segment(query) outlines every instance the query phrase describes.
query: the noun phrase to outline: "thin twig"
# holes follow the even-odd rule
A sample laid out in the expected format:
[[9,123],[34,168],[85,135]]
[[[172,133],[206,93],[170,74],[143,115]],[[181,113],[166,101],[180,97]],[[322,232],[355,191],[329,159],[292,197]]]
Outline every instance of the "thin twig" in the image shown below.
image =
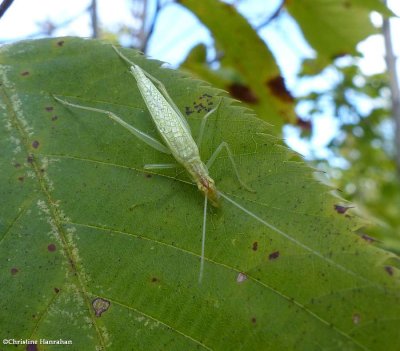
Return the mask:
[[92,38],[98,38],[98,23],[97,6],[97,2],[96,0],[92,0],[92,2],[89,8],[91,18],[92,30]]
[[[393,40],[391,34],[391,29],[389,19],[385,18],[383,22],[383,34],[385,43],[386,57],[386,61],[388,73],[390,81],[391,96],[392,104],[392,116],[394,121],[395,127],[395,137],[396,157],[395,155],[396,164],[399,175],[400,175],[400,93],[398,73],[397,74],[396,63],[397,59],[394,53],[393,48]],[[387,0],[385,2],[387,6]]]
[[152,19],[152,22],[146,34],[144,41],[143,41],[141,50],[145,53],[146,53],[149,41],[154,31],[157,18],[162,7],[161,2],[160,0],[156,0],[156,7],[154,15]]
[[0,8],[0,18],[2,17],[11,5],[12,4],[14,0],[5,0],[1,3]]
[[273,14],[265,21],[257,26],[255,29],[257,31],[266,26],[267,26],[274,20],[278,17],[283,9],[286,2],[285,0],[282,0],[280,4]]

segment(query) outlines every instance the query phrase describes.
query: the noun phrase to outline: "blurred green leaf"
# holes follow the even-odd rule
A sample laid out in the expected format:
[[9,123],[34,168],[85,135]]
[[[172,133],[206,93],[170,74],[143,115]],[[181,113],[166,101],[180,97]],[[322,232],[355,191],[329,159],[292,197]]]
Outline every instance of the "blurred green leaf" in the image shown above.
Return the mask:
[[[112,111],[142,130],[157,136],[147,110],[127,66],[105,42],[69,38],[24,42],[1,48],[0,199],[0,329],[2,338],[56,339],[73,340],[68,350],[93,350],[100,347],[107,350],[322,350],[398,350],[399,276],[395,255],[377,249],[351,232],[359,226],[339,200],[328,194],[329,189],[315,180],[310,169],[302,162],[291,161],[292,154],[269,134],[270,128],[225,97],[218,112],[209,118],[201,157],[206,160],[223,139],[231,145],[241,176],[257,192],[253,194],[240,189],[227,156],[222,154],[210,171],[219,189],[247,209],[247,213],[225,200],[219,209],[210,208],[208,214],[205,274],[203,284],[197,284],[203,214],[203,198],[184,172],[161,171],[157,174],[143,171],[143,164],[173,161],[170,156],[160,154],[102,115],[63,107],[52,98],[52,93],[74,102]],[[137,64],[163,82],[173,99],[186,116],[195,137],[206,108],[220,100],[220,91],[167,69],[129,49],[126,54]],[[26,346],[2,345],[3,350],[26,350]],[[65,347],[40,345],[39,350],[58,350]]]
[[[231,96],[243,102],[249,107],[257,112],[258,116],[276,126],[275,134],[280,134],[282,124],[295,122],[294,100],[287,89],[274,58],[268,48],[244,17],[239,14],[233,6],[216,0],[182,0],[178,2],[191,10],[210,31],[216,42],[217,55],[221,66],[218,70],[212,70],[205,61],[200,61],[197,54],[189,55],[183,66],[199,77],[208,81],[214,85],[229,92]],[[223,74],[227,71],[234,74],[229,75]],[[199,48],[195,47],[196,53]]]
[[326,165],[330,160],[319,160],[318,167],[325,169],[333,175],[335,185],[343,191],[342,195],[357,206],[362,217],[367,218],[371,224],[361,231],[376,239],[376,244],[385,249],[400,254],[400,218],[399,214],[400,202],[400,183],[396,166],[392,116],[387,102],[388,92],[388,78],[386,74],[364,75],[359,67],[356,60],[351,60],[344,66],[332,66],[342,78],[335,84],[326,90],[310,93],[299,101],[305,100],[310,107],[306,114],[314,120],[319,116],[327,113],[327,106],[326,101],[330,101],[334,110],[334,115],[338,120],[340,131],[328,146],[343,166],[336,168]]
[[303,73],[308,74],[314,74],[318,73],[336,58],[347,54],[352,55],[356,54],[356,45],[361,41],[365,39],[372,34],[378,33],[378,30],[372,24],[369,16],[372,11],[376,11],[386,16],[390,16],[392,14],[384,4],[378,0],[347,0],[343,1],[331,0],[298,0],[294,1],[288,1],[285,6],[300,26],[305,38],[314,49],[318,58],[314,60],[306,60]]

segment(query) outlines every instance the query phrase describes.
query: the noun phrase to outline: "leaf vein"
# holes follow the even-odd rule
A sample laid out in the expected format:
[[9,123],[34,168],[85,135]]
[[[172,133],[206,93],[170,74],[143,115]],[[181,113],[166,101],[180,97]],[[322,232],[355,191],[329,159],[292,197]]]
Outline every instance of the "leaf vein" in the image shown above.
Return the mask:
[[147,318],[151,319],[161,324],[169,329],[186,338],[206,349],[206,350],[213,351],[213,349],[212,349],[200,341],[191,336],[187,334],[162,321],[161,320],[146,313],[133,306],[129,306],[121,302],[115,300],[108,297],[101,297],[109,301],[121,306],[130,310],[132,310],[142,315]]
[[[293,298],[292,298],[273,288],[267,284],[261,281],[255,277],[246,273],[246,276],[251,280],[257,284],[271,291],[287,301],[294,304],[300,309],[304,311],[317,320],[336,331],[340,335],[350,340],[355,344],[362,348],[362,349],[367,350],[364,346],[345,332],[332,325],[322,317],[318,315],[303,304]],[[201,257],[201,255],[191,251],[169,244],[144,236],[132,233],[125,231],[116,230],[112,228],[102,226],[98,226],[90,224],[78,223],[69,221],[64,224],[70,224],[76,226],[82,226],[103,231],[111,231],[114,233],[125,235],[141,239],[150,241],[159,245],[167,246],[167,247],[184,252],[184,253],[198,257]],[[216,265],[221,266],[238,274],[243,273],[243,272],[225,263],[219,262],[214,260],[207,257],[204,257],[205,260],[211,263]]]

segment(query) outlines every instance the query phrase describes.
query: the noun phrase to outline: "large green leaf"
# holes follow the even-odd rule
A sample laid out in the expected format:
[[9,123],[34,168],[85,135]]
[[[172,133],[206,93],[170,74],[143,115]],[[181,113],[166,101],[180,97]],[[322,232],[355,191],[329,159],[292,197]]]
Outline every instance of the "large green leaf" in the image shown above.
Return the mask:
[[[71,346],[50,346],[2,345],[3,350],[93,350],[101,347],[107,350],[322,350],[399,350],[399,273],[394,255],[379,250],[352,232],[358,225],[325,187],[313,179],[311,170],[303,163],[290,160],[292,154],[269,134],[267,125],[224,98],[218,112],[210,117],[202,150],[202,158],[206,160],[223,139],[230,144],[241,175],[257,193],[250,193],[240,188],[226,154],[221,154],[211,172],[220,190],[242,205],[247,212],[223,199],[221,208],[208,210],[205,272],[202,285],[197,282],[201,241],[203,198],[183,171],[161,171],[157,174],[143,171],[144,163],[172,162],[171,158],[152,149],[102,115],[65,107],[52,98],[52,93],[74,102],[110,110],[144,131],[156,134],[148,112],[125,62],[118,57],[109,45],[98,41],[65,38],[26,42],[4,47],[0,50],[1,103],[0,144],[1,148],[0,199],[0,332],[2,339],[61,339],[73,341]],[[167,69],[161,69],[158,63],[127,49],[126,54],[141,67],[162,81],[179,108],[187,114],[192,131],[196,136],[206,108],[219,101],[219,91]]]

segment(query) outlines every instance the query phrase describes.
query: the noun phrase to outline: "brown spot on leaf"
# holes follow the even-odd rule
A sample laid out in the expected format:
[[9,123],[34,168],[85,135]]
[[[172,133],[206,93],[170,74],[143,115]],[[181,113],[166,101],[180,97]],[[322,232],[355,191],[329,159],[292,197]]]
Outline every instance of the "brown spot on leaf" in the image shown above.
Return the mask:
[[29,156],[28,154],[27,161],[28,163],[32,163],[34,161],[34,157],[31,153]]
[[70,265],[71,265],[72,270],[75,271],[74,275],[75,274],[76,275],[76,268],[75,264],[73,260],[69,258],[69,260],[68,260]]
[[52,121],[56,121],[58,118],[58,116],[56,115],[52,116],[51,119]]
[[148,178],[152,178],[152,174],[146,173],[145,172],[145,177]]
[[334,60],[345,56],[349,54],[348,53],[342,52],[332,55],[332,60]]
[[287,103],[291,103],[295,102],[293,97],[287,89],[284,80],[282,76],[278,76],[274,78],[273,78],[266,82],[267,87],[268,87],[273,95],[277,97],[281,100]]
[[273,260],[277,259],[280,255],[280,252],[278,251],[274,251],[276,252],[271,252],[273,253],[269,254],[269,260]]
[[230,85],[229,85],[227,89],[231,95],[233,97],[245,102],[254,104],[258,102],[258,98],[252,90],[247,86],[243,85],[239,83],[234,83]]
[[191,107],[187,106],[185,106],[185,114],[188,116],[192,114],[193,112],[194,114],[194,111]]
[[31,73],[28,71],[23,71],[22,73],[21,71],[21,76],[27,76]]
[[212,99],[211,101],[211,96],[207,94],[203,94],[195,101],[193,101],[193,108],[186,106],[185,108],[185,112],[188,116],[189,115],[195,112],[199,113],[204,112],[202,111],[207,112],[211,111],[211,107],[209,107],[213,105]]
[[60,291],[60,289],[55,287],[54,290],[55,293],[59,293]]
[[48,112],[53,111],[54,107],[50,106],[46,106],[48,107],[45,107],[45,110]]
[[311,131],[312,129],[312,122],[309,120],[302,119],[301,117],[297,117],[296,124],[298,126],[302,129],[306,131]]
[[61,40],[57,42],[57,45],[61,47],[64,45],[65,41],[63,40]]
[[257,251],[258,249],[258,243],[256,240],[254,243],[253,241],[252,248],[253,251]]
[[252,323],[255,324],[256,324],[256,318],[254,317],[252,317],[251,320]]
[[353,208],[352,206],[348,206],[340,205],[336,204],[335,206],[334,204],[334,209],[340,214],[345,214],[348,209]]
[[15,275],[20,271],[16,268],[15,267],[11,268],[10,273],[11,271],[11,275]]
[[343,4],[344,7],[348,9],[348,7],[349,9],[352,5],[350,1],[344,1]]
[[377,241],[376,239],[372,237],[367,235],[368,234],[363,234],[362,233],[361,238],[369,243],[372,243]]
[[248,279],[247,275],[241,272],[240,272],[237,277],[236,280],[237,283],[241,283]]
[[39,141],[35,140],[32,142],[32,147],[36,149],[38,148],[40,144]]
[[20,168],[21,166],[21,164],[19,163],[15,163],[14,166],[16,168]]
[[54,244],[49,244],[48,247],[47,246],[49,252],[53,252],[56,251],[56,245]]
[[159,279],[156,277],[152,277],[151,282],[156,283],[154,282],[159,282]]
[[391,276],[393,276],[394,272],[393,267],[391,266],[385,266],[384,268],[387,273]]
[[97,298],[92,301],[92,305],[95,312],[96,317],[101,317],[102,313],[103,313],[109,309],[110,303],[109,301],[101,298]]
[[23,176],[19,176],[18,179],[21,183],[22,182],[24,181],[24,177]]
[[355,325],[358,325],[359,324],[361,320],[361,316],[357,313],[354,313],[352,317],[352,320]]

